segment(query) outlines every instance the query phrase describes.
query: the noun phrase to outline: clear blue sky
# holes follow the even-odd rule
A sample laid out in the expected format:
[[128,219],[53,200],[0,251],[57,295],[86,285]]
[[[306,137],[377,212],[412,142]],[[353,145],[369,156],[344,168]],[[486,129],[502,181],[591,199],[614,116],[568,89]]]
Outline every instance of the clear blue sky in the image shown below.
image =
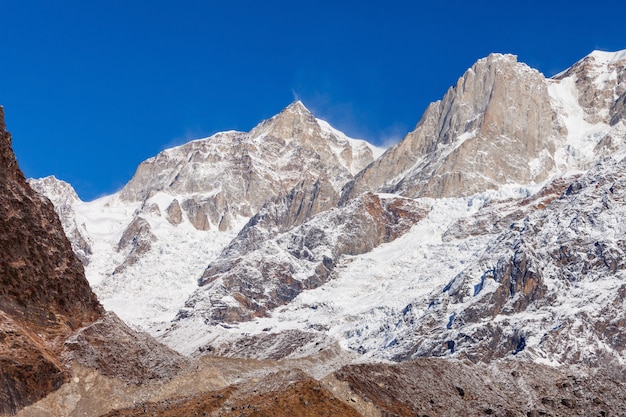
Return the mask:
[[6,120],[20,165],[28,177],[40,177],[52,174],[71,183],[85,201],[117,190],[130,179],[139,163],[168,147],[228,129],[248,130],[298,98],[317,115],[350,135],[379,143],[399,139],[414,127],[428,103],[439,99],[473,62],[491,52],[510,52],[548,76],[562,70],[594,49],[615,50],[626,49],[626,1],[594,2],[513,2],[325,1],[114,1],[0,1],[0,104],[5,106]]

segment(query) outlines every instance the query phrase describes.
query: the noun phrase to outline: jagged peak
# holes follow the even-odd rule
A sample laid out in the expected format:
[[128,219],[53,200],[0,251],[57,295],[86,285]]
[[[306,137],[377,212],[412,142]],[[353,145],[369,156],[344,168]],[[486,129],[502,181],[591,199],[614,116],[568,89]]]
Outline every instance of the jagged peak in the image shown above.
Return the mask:
[[262,138],[268,135],[272,135],[286,139],[291,139],[297,137],[305,125],[314,129],[319,129],[316,118],[304,105],[301,101],[297,100],[286,107],[279,113],[272,117],[263,121],[250,132],[250,136],[254,138]]
[[269,119],[270,121],[279,120],[284,118],[288,118],[300,122],[311,123],[315,123],[315,118],[313,114],[300,100],[296,100],[283,109],[280,113]]
[[298,100],[296,100],[289,105],[280,113],[285,112],[299,113],[306,114],[312,114],[312,112],[304,105],[302,101]]
[[540,73],[537,70],[527,65],[526,63],[518,61],[518,56],[513,54],[505,53],[492,53],[487,56],[476,61],[468,71],[463,75],[465,76],[469,72],[479,72],[481,68],[495,68],[500,69],[509,68],[524,73]]
[[517,62],[517,55],[506,53],[490,53],[487,57],[483,58],[483,60],[488,61],[502,61]]
[[61,202],[77,202],[82,201],[71,184],[65,181],[58,179],[53,175],[37,179],[29,178],[28,182],[31,187],[40,194],[46,196],[56,205]]

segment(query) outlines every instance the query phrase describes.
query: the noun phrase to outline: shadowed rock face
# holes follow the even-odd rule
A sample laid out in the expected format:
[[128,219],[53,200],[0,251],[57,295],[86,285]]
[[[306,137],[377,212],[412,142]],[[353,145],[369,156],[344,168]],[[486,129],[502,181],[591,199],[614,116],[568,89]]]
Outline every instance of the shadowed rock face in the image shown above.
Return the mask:
[[3,110],[0,106],[0,413],[11,413],[25,405],[33,402],[60,386],[67,376],[58,358],[64,341],[73,331],[94,321],[103,314],[103,310],[85,279],[82,264],[73,251],[50,201],[41,197],[30,188],[18,166],[11,145],[11,136],[5,129]]

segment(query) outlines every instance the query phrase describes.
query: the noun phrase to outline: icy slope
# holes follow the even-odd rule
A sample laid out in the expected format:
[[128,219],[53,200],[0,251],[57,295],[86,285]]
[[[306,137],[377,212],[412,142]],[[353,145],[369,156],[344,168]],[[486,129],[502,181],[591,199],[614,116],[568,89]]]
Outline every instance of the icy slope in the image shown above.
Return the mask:
[[354,256],[371,251],[382,243],[391,241],[401,236],[428,213],[428,208],[410,199],[377,196],[370,194],[365,194],[353,200],[348,205],[320,213],[305,223],[275,237],[256,243],[256,249],[230,255],[228,251],[210,265],[199,280],[200,287],[187,302],[178,319],[186,319],[193,316],[201,316],[209,325],[246,321],[256,317],[266,316],[277,307],[288,304],[301,292],[319,287],[332,277],[336,265],[347,255]]

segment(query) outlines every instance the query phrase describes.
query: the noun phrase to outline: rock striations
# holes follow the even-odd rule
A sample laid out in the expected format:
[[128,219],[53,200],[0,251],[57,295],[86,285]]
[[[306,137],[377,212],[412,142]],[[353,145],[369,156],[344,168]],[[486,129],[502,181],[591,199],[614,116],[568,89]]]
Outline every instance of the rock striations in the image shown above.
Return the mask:
[[552,106],[546,81],[542,74],[517,61],[513,55],[493,54],[473,65],[446,94],[443,99],[430,105],[415,129],[399,144],[387,151],[385,155],[359,174],[346,191],[349,196],[357,195],[365,190],[376,190],[399,193],[411,197],[455,197],[471,195],[486,189],[496,189],[507,183],[525,184],[544,181],[554,170],[553,156],[558,138],[563,128],[557,121],[557,113]]
[[[413,200],[391,197],[385,198],[368,193],[360,196],[345,206],[324,212],[314,217],[309,221],[271,239],[261,238],[244,230],[238,239],[225,252],[218,260],[210,265],[199,280],[200,287],[190,298],[178,318],[200,315],[207,321],[215,324],[245,321],[255,317],[267,316],[274,308],[290,303],[301,292],[319,287],[332,278],[335,267],[345,254],[353,256],[368,252],[382,244],[394,240],[427,215],[428,208]],[[251,222],[245,228],[255,227],[255,223]]]

